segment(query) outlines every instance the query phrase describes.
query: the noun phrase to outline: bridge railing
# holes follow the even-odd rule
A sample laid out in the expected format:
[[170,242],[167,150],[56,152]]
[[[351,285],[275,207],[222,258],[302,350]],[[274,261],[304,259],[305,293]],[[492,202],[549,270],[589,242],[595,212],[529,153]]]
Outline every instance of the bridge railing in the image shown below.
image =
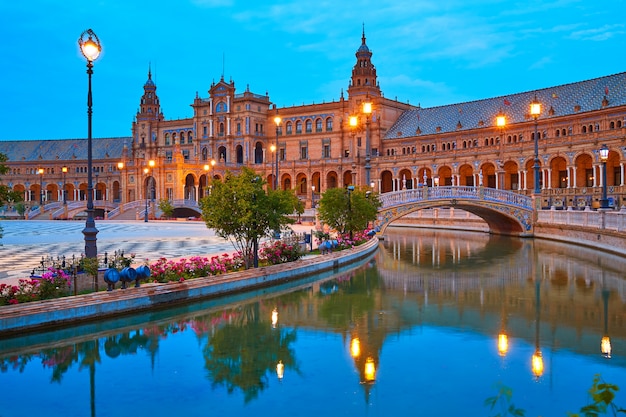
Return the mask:
[[199,206],[197,201],[192,199],[178,199],[172,201],[172,205],[175,207],[185,207],[199,209]]
[[383,208],[419,201],[458,199],[473,199],[498,202],[527,209],[533,209],[533,202],[532,198],[524,195],[509,191],[483,187],[465,186],[442,186],[440,187],[424,187],[381,194],[379,197]]
[[[142,206],[144,202],[144,200],[136,200],[124,204],[122,209],[125,211]],[[111,219],[117,216],[121,213],[122,207],[122,206],[118,206],[112,210],[108,213],[108,219]]]

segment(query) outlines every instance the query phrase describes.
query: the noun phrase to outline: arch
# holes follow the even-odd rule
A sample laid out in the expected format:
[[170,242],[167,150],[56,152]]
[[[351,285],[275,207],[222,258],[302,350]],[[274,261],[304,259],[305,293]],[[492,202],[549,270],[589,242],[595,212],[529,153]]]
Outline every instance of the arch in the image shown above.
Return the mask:
[[533,232],[533,199],[513,192],[480,187],[458,187],[432,187],[410,190],[398,191],[381,195],[382,206],[378,214],[377,225],[382,233],[394,221],[408,214],[419,210],[440,207],[458,208],[467,211],[480,217],[488,224],[490,233],[496,234],[520,236],[531,236]]
[[225,146],[220,146],[218,149],[218,157],[220,162],[224,163],[228,162],[227,155],[227,151]]
[[196,200],[196,187],[195,189],[196,181],[194,174],[188,173],[185,178],[184,195],[184,199],[189,200]]
[[343,183],[345,186],[350,185],[354,185],[355,181],[353,181],[353,173],[354,175],[357,173],[351,170],[346,170],[343,175]]
[[333,129],[333,121],[332,117],[328,117],[327,119],[326,117],[326,130],[327,132],[331,132]]
[[311,186],[315,186],[315,190],[316,194],[318,194],[322,192],[321,185],[321,177],[320,172],[317,171],[312,173],[311,182]]
[[282,185],[282,189],[285,190],[290,190],[292,187],[292,183],[291,176],[288,174],[283,174],[280,178],[281,181],[278,183]]
[[297,186],[295,191],[298,196],[307,198],[306,197],[308,194],[309,187],[308,185],[308,181],[305,173],[301,172],[297,174],[296,178],[296,182]]
[[550,162],[550,175],[548,187],[553,188],[567,188],[569,176],[567,162],[565,158],[561,156],[555,156]]
[[594,173],[593,172],[593,159],[591,155],[587,153],[582,153],[574,158],[575,163],[576,171],[574,182],[575,180],[574,186],[584,188],[593,186]]
[[385,193],[393,191],[393,176],[392,172],[388,170],[384,170],[381,174],[381,178],[380,191],[381,193]]
[[208,195],[209,180],[209,176],[205,174],[204,174],[199,177],[198,196],[198,201],[199,201],[203,198]]
[[421,186],[432,186],[432,172],[430,168],[421,168],[418,170],[418,174],[417,178]]
[[[483,184],[477,184],[491,188],[496,188],[496,166],[491,162],[487,162],[482,165],[480,169],[479,176],[482,174]],[[480,182],[480,177],[479,180]]]
[[473,167],[469,164],[464,164],[459,167],[459,181],[457,185],[462,186],[475,186],[474,179],[474,171]]
[[517,162],[509,160],[505,162],[503,166],[504,174],[504,183],[501,188],[507,190],[520,190],[519,177],[519,167]]
[[264,161],[264,153],[263,144],[259,141],[255,143],[254,156],[254,163],[257,164],[262,164]]
[[400,170],[399,175],[398,173],[399,185],[400,183],[399,189],[413,189],[412,173],[410,169],[404,169]]
[[121,196],[122,198],[121,190],[121,186],[119,181],[115,180],[112,185],[113,201],[116,202],[121,202]]
[[106,200],[106,184],[96,181],[94,184],[94,201],[97,201]]
[[437,174],[439,178],[439,185],[442,186],[451,186],[452,184],[452,168],[446,165],[439,168]]
[[327,173],[326,178],[326,185],[327,189],[336,188],[337,188],[339,184],[338,181],[338,176],[337,172],[333,171],[331,171]]
[[235,147],[236,163],[239,164],[243,164],[244,162],[244,155],[243,146],[240,144]]

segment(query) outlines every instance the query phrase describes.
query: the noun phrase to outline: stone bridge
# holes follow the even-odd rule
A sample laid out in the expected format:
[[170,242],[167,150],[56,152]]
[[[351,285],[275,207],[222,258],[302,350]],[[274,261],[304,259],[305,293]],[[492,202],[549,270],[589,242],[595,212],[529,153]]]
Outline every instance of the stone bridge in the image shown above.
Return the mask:
[[535,219],[534,198],[509,191],[483,187],[465,186],[436,186],[434,187],[423,187],[381,194],[379,197],[382,203],[378,216],[377,225],[382,233],[394,221],[412,212],[427,208],[444,207],[458,208],[477,215],[486,221],[491,233],[527,237],[533,236]]

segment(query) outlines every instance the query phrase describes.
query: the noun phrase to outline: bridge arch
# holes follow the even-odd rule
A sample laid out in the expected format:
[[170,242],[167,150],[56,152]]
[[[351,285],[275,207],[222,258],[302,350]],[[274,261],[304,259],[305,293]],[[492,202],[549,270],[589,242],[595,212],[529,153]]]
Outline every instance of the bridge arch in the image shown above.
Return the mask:
[[533,199],[526,196],[508,191],[482,187],[450,186],[443,187],[421,187],[417,189],[399,191],[380,195],[382,206],[378,214],[377,225],[381,233],[394,221],[401,218],[410,213],[428,208],[451,207],[464,210],[483,218],[488,225],[491,233],[496,234],[529,237],[533,235],[534,220]]

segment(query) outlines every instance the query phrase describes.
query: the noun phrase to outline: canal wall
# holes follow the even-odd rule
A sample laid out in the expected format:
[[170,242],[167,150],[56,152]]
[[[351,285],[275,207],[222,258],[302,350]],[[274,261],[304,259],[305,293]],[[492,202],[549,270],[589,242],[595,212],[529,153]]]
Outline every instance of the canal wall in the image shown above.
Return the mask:
[[373,238],[365,244],[349,249],[322,255],[306,257],[298,261],[209,277],[192,279],[179,282],[144,284],[140,287],[115,290],[0,307],[0,338],[37,330],[50,330],[56,327],[112,317],[182,304],[275,285],[300,279],[310,275],[330,270],[337,270],[343,266],[358,262],[374,253],[378,248],[378,238]]
[[[597,210],[552,210],[540,210],[534,229],[534,237],[537,238],[563,242],[585,246],[615,254],[626,255],[626,209],[605,211]],[[482,232],[489,233],[489,228],[485,221],[479,217],[463,210],[456,210],[452,208],[434,208],[411,213],[392,223],[393,227],[434,228]]]

